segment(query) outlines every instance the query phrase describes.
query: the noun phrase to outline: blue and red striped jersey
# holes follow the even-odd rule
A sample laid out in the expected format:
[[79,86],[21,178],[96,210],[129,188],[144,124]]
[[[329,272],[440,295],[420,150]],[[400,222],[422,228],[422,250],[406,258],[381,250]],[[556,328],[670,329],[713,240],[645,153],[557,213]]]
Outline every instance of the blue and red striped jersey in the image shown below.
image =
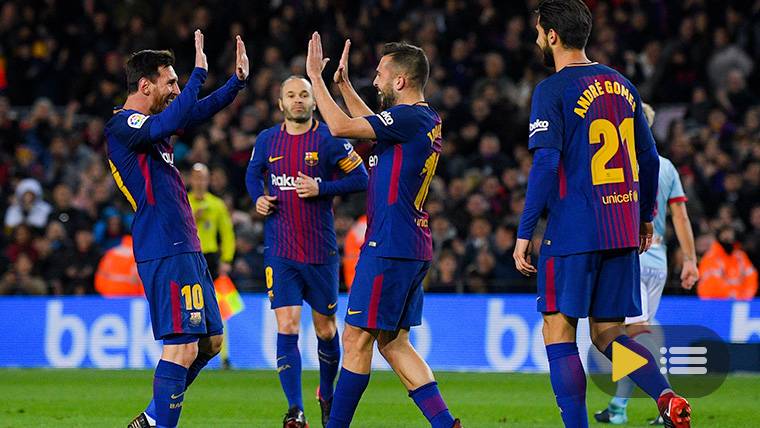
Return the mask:
[[[548,200],[549,217],[542,247],[542,254],[555,256],[602,250],[635,247],[639,244],[640,204],[651,203],[640,199],[640,187],[637,154],[654,148],[654,140],[642,110],[640,97],[635,87],[618,72],[606,66],[594,63],[586,66],[568,66],[539,83],[533,95],[529,129],[529,149],[553,148],[561,151],[558,182]],[[656,177],[645,177],[656,182]]]
[[146,116],[133,110],[121,110],[114,115],[105,127],[110,169],[118,187],[124,194],[135,212],[132,229],[135,259],[139,262],[189,252],[200,251],[200,243],[184,183],[179,172],[173,163],[174,157],[173,146],[167,137],[152,142],[150,132],[151,122],[158,116]]
[[379,256],[420,260],[432,260],[432,244],[428,214],[423,209],[431,182],[434,176],[442,146],[441,129],[441,120],[438,114],[425,103],[418,103],[413,105],[397,105],[376,115],[365,117],[375,131],[377,141],[369,158],[370,174],[367,207],[368,224],[362,251],[368,251]]
[[[262,181],[266,183],[269,195],[277,197],[276,210],[266,218],[264,227],[265,255],[280,257],[303,263],[318,264],[333,263],[339,260],[335,231],[332,200],[332,195],[366,190],[367,174],[361,158],[353,149],[352,144],[346,140],[333,137],[326,125],[314,119],[312,128],[304,134],[292,135],[287,132],[284,124],[264,130],[258,135],[248,168],[246,180],[249,193],[254,201],[264,193]],[[299,172],[314,178],[319,183],[320,195],[312,198],[300,198],[295,191]],[[346,176],[336,181],[342,174]],[[341,187],[335,184],[348,184]]]

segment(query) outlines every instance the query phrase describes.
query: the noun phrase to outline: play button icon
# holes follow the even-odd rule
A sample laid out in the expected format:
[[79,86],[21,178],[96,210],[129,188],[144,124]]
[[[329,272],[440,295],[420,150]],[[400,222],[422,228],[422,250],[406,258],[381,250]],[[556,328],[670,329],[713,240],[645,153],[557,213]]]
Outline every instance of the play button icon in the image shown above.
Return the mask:
[[647,359],[630,350],[630,349],[620,344],[617,341],[612,343],[612,381],[615,382],[625,377],[647,364]]

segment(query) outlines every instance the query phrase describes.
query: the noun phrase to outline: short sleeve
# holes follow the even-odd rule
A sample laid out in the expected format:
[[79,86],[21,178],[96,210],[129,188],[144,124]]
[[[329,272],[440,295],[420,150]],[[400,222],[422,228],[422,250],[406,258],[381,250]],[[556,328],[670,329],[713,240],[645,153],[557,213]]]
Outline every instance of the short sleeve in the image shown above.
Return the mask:
[[415,120],[416,116],[413,107],[408,105],[397,105],[377,114],[365,117],[374,130],[377,141],[381,142],[398,143],[404,143],[413,139],[417,131],[415,124]]
[[542,82],[535,89],[532,97],[528,139],[528,146],[530,151],[539,148],[553,148],[561,151],[563,147],[564,123],[562,112],[562,101],[560,95],[554,92],[551,88]]
[[688,200],[683,189],[677,169],[674,166],[670,161],[666,161],[666,170],[668,175],[668,179],[670,183],[670,192],[667,196],[669,204],[679,202],[685,202]]
[[331,138],[329,148],[331,166],[336,166],[344,173],[348,173],[361,165],[362,161],[361,157],[355,152],[352,144],[345,139]]

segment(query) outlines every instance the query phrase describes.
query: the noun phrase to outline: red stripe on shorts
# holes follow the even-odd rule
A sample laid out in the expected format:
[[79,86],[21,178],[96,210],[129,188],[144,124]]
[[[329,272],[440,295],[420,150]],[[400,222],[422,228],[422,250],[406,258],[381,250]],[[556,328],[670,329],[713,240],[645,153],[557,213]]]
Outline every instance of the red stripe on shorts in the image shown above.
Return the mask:
[[377,319],[378,309],[380,301],[380,297],[382,289],[383,279],[384,274],[379,274],[381,275],[376,276],[373,282],[368,312],[367,325],[368,328],[377,328]]
[[180,294],[179,285],[174,281],[170,281],[170,296],[172,316],[172,324],[174,333],[182,333],[182,316],[180,306]]

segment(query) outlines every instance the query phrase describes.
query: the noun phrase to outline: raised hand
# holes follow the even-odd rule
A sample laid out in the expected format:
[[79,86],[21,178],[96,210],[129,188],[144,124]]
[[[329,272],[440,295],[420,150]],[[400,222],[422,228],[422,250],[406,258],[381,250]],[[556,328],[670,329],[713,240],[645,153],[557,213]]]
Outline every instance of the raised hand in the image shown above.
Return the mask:
[[203,50],[204,46],[204,37],[201,31],[197,29],[194,33],[195,43],[195,67],[201,68],[208,71],[208,65],[206,56]]
[[349,52],[351,44],[350,38],[345,41],[344,47],[339,63],[338,67],[335,73],[333,78],[334,82],[338,84],[343,83],[349,83],[348,72],[348,68]]
[[306,69],[308,77],[313,80],[320,78],[325,66],[329,60],[329,58],[323,58],[323,53],[321,41],[321,38],[318,32],[314,32],[309,42],[308,46],[306,64]]
[[249,75],[249,60],[246,51],[245,45],[240,36],[238,34],[236,37],[237,50],[236,48],[236,74],[238,79],[242,81],[247,79]]

